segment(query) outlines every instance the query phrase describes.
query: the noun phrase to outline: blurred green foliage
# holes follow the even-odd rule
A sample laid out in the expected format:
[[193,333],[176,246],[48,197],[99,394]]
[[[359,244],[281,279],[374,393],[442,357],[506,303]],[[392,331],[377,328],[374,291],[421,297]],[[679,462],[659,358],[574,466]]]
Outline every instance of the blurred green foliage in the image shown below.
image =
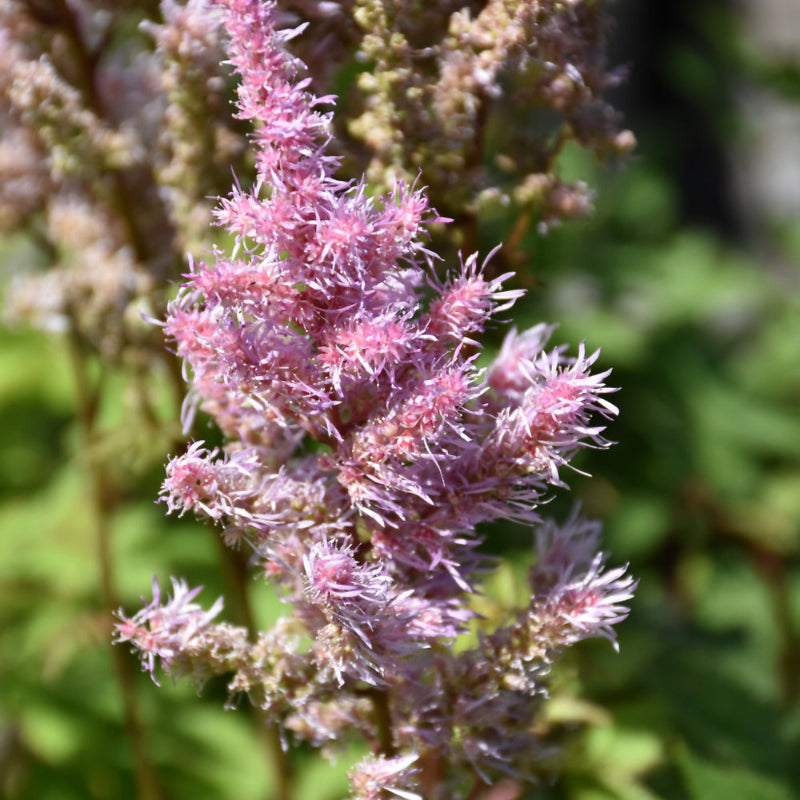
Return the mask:
[[[630,619],[620,628],[620,656],[604,642],[583,645],[559,667],[550,715],[578,733],[568,739],[561,780],[529,796],[568,800],[786,800],[800,796],[800,396],[800,221],[776,220],[759,254],[708,226],[688,225],[674,165],[682,131],[674,118],[669,130],[660,125],[636,127],[641,142],[635,162],[621,170],[596,168],[577,151],[565,152],[563,167],[598,187],[597,213],[589,222],[569,224],[543,238],[531,233],[522,247],[530,255],[529,298],[515,312],[519,329],[543,319],[560,323],[556,340],[603,348],[602,367],[613,366],[621,415],[610,431],[616,447],[583,457],[578,465],[595,476],[569,478],[587,512],[606,521],[605,546],[615,563],[628,560],[641,582]],[[100,610],[96,549],[76,427],[73,383],[65,343],[36,333],[1,331],[0,336],[0,693],[0,796],[27,800],[136,797],[124,720],[108,650],[111,623]],[[169,797],[213,800],[264,798],[268,779],[265,752],[247,709],[225,711],[225,687],[154,686],[139,674],[135,688],[158,771]],[[163,440],[137,441],[128,376],[114,374],[103,426],[129,480],[113,520],[113,555],[123,604],[132,610],[155,572],[163,582],[171,573],[206,585],[205,602],[224,592],[213,533],[190,520],[168,519],[154,502],[167,452]],[[800,98],[800,67],[746,49],[731,14],[697,15],[692,34],[713,45],[709,55],[688,36],[676,39],[662,66],[678,92],[710,113],[711,126],[726,130],[736,108],[719,99],[720,81],[749,80],[790,100]],[[332,800],[345,794],[344,761],[334,770],[299,753],[296,766],[302,800]],[[510,219],[486,219],[483,236],[489,248],[509,230]],[[267,617],[276,614],[276,599],[254,582],[255,606]],[[550,509],[559,516],[574,498],[560,495]],[[497,598],[508,589],[498,580]]]

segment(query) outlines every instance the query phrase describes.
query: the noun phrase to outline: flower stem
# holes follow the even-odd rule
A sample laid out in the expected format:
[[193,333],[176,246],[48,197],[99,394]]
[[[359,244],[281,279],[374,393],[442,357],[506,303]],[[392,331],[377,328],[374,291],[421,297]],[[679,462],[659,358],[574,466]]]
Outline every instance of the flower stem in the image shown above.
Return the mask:
[[392,757],[398,754],[394,742],[392,732],[392,724],[390,706],[390,696],[388,691],[375,688],[364,689],[362,694],[372,700],[377,731],[378,745],[378,752],[387,757]]
[[[93,382],[89,373],[86,353],[78,335],[74,331],[69,335],[68,346],[75,388],[76,408],[80,445],[93,518],[102,610],[110,628],[112,616],[119,605],[110,540],[114,502],[114,493],[106,473],[94,450],[97,415],[100,397],[100,381]],[[155,769],[149,755],[144,727],[137,708],[135,692],[135,676],[128,653],[120,647],[111,647],[112,668],[121,694],[126,730],[133,754],[138,800],[160,800],[161,794]]]
[[[258,630],[247,588],[249,576],[246,562],[241,553],[232,550],[226,547],[216,531],[212,531],[218,546],[218,555],[225,585],[225,593],[235,624],[246,627],[253,642],[257,639]],[[258,733],[267,754],[275,784],[274,800],[294,800],[294,777],[289,759],[283,747],[278,725],[268,719],[258,706],[253,705],[253,713]]]

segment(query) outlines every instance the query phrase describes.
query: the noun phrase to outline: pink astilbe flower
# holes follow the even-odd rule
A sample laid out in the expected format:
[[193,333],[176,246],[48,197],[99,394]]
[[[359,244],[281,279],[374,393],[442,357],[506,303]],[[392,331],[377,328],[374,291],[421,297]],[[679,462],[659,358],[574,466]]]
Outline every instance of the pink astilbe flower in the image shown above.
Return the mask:
[[606,638],[618,649],[617,637],[613,626],[627,617],[629,610],[626,604],[633,596],[637,583],[627,572],[627,567],[605,568],[606,554],[596,551],[599,540],[599,527],[597,523],[580,518],[576,510],[563,526],[559,527],[548,521],[537,532],[536,542],[539,561],[531,571],[530,581],[534,590],[533,612],[547,628],[558,646],[566,646],[582,639],[599,636]]
[[225,516],[234,516],[242,506],[241,500],[257,493],[252,487],[253,475],[248,463],[248,454],[237,453],[231,458],[216,459],[220,452],[216,449],[209,451],[202,441],[193,442],[185,454],[172,460],[167,467],[167,477],[163,485],[161,493],[170,513],[179,511],[181,516],[188,510],[195,510],[216,521]]
[[319,611],[327,624],[322,634],[329,643],[325,650],[324,659],[333,670],[339,682],[344,683],[344,676],[350,674],[369,683],[382,684],[386,666],[398,659],[413,653],[419,645],[418,638],[412,635],[413,609],[404,608],[404,595],[398,594],[393,581],[381,563],[364,564],[357,561],[355,552],[348,546],[337,547],[324,541],[313,545],[303,559],[306,598]]
[[[217,627],[192,645],[199,627],[209,624],[180,583],[167,606],[155,602],[118,627],[120,639],[134,642],[151,672],[157,655],[169,670],[184,650],[191,655],[185,670],[200,675],[199,654],[207,654],[206,673],[234,671],[231,692],[246,692],[273,722],[318,746],[339,735],[345,720],[364,735],[378,755],[352,772],[353,798],[415,797],[413,763],[451,762],[452,792],[442,785],[437,796],[460,796],[464,770],[486,781],[501,773],[525,778],[541,744],[531,722],[545,694],[545,674],[562,648],[589,635],[615,640],[612,626],[624,618],[634,583],[622,570],[605,570],[594,527],[573,519],[562,529],[542,527],[530,601],[505,628],[479,619],[472,604],[484,574],[497,563],[482,551],[478,525],[504,518],[539,525],[538,506],[550,486],[563,486],[562,470],[581,447],[605,447],[604,423],[618,411],[608,400],[607,372],[591,373],[598,355],[545,349],[553,328],[542,324],[520,335],[512,330],[495,361],[480,369],[478,335],[522,293],[503,286],[511,275],[489,278],[476,256],[468,256],[449,276],[437,277],[424,232],[438,218],[420,188],[398,184],[386,198],[371,199],[364,185],[335,179],[336,160],[327,154],[331,98],[317,98],[284,45],[296,32],[276,31],[275,2],[223,0],[219,4],[230,39],[230,61],[240,77],[238,113],[255,124],[257,184],[249,190],[237,186],[218,208],[217,219],[236,240],[231,253],[215,252],[209,262],[193,262],[163,324],[192,382],[186,422],[198,406],[217,422],[227,441],[219,452],[197,442],[170,461],[161,495],[171,513],[191,511],[221,526],[226,544],[248,546],[266,578],[276,583],[289,609],[286,626],[246,649],[213,645],[226,637]],[[453,648],[453,642],[474,623],[480,632],[477,646]],[[315,733],[314,719],[331,726]]]
[[350,800],[380,800],[388,795],[401,798],[401,800],[422,800],[422,796],[403,787],[409,785],[409,779],[420,770],[413,768],[417,758],[416,754],[392,758],[370,756],[358,763],[349,774],[353,792]]
[[608,418],[616,415],[618,409],[603,396],[612,390],[602,383],[611,370],[593,376],[589,370],[599,356],[599,351],[587,356],[582,343],[576,358],[566,358],[560,348],[548,354],[543,353],[523,367],[526,375],[527,386],[515,404],[510,396],[497,416],[498,423],[495,432],[495,444],[500,462],[512,462],[519,469],[546,476],[549,483],[560,484],[558,468],[568,463],[575,451],[584,446],[606,447],[608,442],[601,436],[605,426],[590,423],[592,417]]
[[477,267],[477,254],[473,254],[462,263],[461,273],[450,277],[442,287],[438,280],[431,283],[439,296],[431,302],[429,310],[429,331],[438,336],[450,336],[455,341],[465,341],[471,344],[478,344],[465,337],[474,332],[482,332],[487,321],[494,315],[511,307],[517,299],[524,295],[524,290],[501,290],[503,282],[512,277],[514,273],[507,273],[488,281],[483,278],[483,267]]
[[193,638],[201,635],[222,609],[223,601],[220,597],[208,611],[193,602],[203,587],[198,587],[190,590],[184,580],[172,578],[173,593],[162,606],[161,591],[158,581],[152,578],[153,601],[130,618],[119,613],[121,621],[116,628],[116,642],[131,642],[140,651],[144,668],[149,672],[156,683],[155,667],[156,657],[160,660],[162,668],[169,672],[175,662],[188,648]]

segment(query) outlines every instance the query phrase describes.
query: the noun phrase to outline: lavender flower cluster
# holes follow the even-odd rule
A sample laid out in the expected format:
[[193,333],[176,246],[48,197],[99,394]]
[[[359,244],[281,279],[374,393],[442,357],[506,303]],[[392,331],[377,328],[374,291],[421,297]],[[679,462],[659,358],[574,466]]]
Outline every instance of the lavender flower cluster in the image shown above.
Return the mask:
[[[198,408],[212,417],[227,440],[221,451],[198,441],[169,463],[161,497],[171,512],[192,512],[220,524],[226,544],[248,548],[264,577],[276,584],[290,611],[271,629],[254,637],[246,629],[215,621],[221,601],[207,611],[194,602],[198,592],[176,578],[166,600],[155,580],[153,601],[132,617],[121,614],[116,639],[133,643],[154,678],[157,661],[166,672],[199,680],[230,673],[230,694],[244,693],[288,736],[329,750],[358,731],[374,753],[351,771],[352,798],[467,796],[499,775],[533,780],[542,746],[534,722],[545,695],[548,666],[565,647],[587,637],[603,636],[615,644],[614,624],[625,618],[635,584],[623,568],[606,568],[597,525],[574,515],[561,527],[541,520],[535,509],[581,447],[604,447],[603,422],[616,414],[603,373],[591,373],[597,355],[546,347],[553,328],[542,324],[522,333],[511,330],[495,360],[481,368],[479,335],[494,316],[510,308],[522,292],[503,287],[510,274],[488,279],[476,255],[468,256],[444,279],[438,278],[425,230],[444,221],[429,206],[423,189],[399,183],[378,201],[364,184],[336,180],[337,159],[329,154],[332,98],[312,95],[301,63],[283,48],[300,30],[277,30],[276,3],[262,0],[221,0],[231,63],[239,77],[238,116],[253,121],[257,183],[250,191],[236,187],[215,213],[236,242],[231,250],[193,264],[163,324],[192,381],[184,412],[187,426]],[[535,525],[537,559],[530,573],[530,600],[512,619],[487,631],[473,608],[484,575],[494,564],[479,548],[481,524],[503,519]],[[460,635],[478,629],[476,640]]]

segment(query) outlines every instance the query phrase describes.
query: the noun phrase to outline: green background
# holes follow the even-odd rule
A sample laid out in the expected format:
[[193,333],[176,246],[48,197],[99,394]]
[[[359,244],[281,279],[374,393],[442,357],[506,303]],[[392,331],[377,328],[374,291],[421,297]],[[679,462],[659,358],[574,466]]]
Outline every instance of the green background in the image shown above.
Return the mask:
[[[632,70],[618,98],[640,143],[630,164],[598,166],[576,149],[565,152],[561,168],[597,187],[596,215],[523,243],[530,255],[529,294],[514,310],[519,329],[543,319],[559,323],[556,340],[602,348],[601,367],[613,367],[620,416],[609,431],[614,448],[581,456],[578,466],[594,476],[567,478],[575,491],[552,502],[552,513],[562,517],[577,496],[588,514],[603,518],[611,563],[629,562],[640,583],[629,620],[619,628],[619,656],[604,641],[581,644],[555,671],[552,716],[568,728],[562,780],[530,792],[529,798],[709,800],[786,800],[800,796],[800,319],[800,221],[756,214],[732,187],[732,163],[759,125],[736,99],[743,86],[790,105],[800,98],[799,64],[759,51],[748,42],[741,19],[721,4],[628,3],[617,4],[616,58]],[[110,623],[100,604],[95,536],[75,415],[75,389],[66,342],[31,331],[2,330],[0,342],[0,796],[30,800],[135,797],[131,758],[108,648]],[[111,370],[104,394],[102,446],[113,452],[126,489],[113,518],[113,559],[123,603],[134,611],[155,572],[163,583],[174,574],[205,585],[204,605],[224,591],[214,532],[193,521],[166,518],[156,499],[169,444],[138,418],[129,374]],[[136,692],[159,775],[170,797],[253,800],[270,796],[265,751],[246,706],[226,711],[224,685],[155,687],[144,675],[137,675]],[[329,800],[346,795],[345,758],[335,768],[303,751],[293,754],[302,800]],[[26,256],[25,244],[11,237],[2,246],[5,281]],[[165,426],[174,422],[166,375],[150,375]],[[490,534],[508,553],[531,550],[527,533],[497,530]],[[264,621],[279,611],[268,590],[253,582],[254,603]],[[484,219],[482,234],[486,250],[504,236],[509,220]],[[501,572],[489,589],[502,598],[507,572]]]

